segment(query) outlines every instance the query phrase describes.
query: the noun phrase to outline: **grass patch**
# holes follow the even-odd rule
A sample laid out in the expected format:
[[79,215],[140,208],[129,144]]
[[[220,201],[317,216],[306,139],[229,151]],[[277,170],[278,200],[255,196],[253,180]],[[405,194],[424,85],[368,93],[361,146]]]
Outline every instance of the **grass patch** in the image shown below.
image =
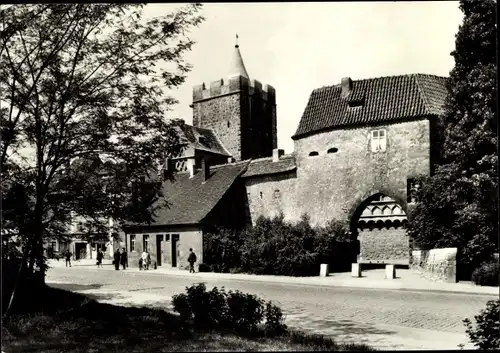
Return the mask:
[[196,332],[191,325],[181,321],[178,316],[163,310],[143,307],[139,308],[124,307],[100,303],[83,295],[47,287],[45,295],[51,304],[42,307],[34,314],[21,314],[4,319],[2,323],[2,348],[7,353],[26,352],[54,353],[59,352],[162,352],[185,351],[239,351],[354,350],[374,350],[365,345],[351,345],[337,344],[332,339],[319,335],[314,335],[291,331],[277,337],[266,337],[263,330],[246,336],[238,336],[232,333],[216,332]]

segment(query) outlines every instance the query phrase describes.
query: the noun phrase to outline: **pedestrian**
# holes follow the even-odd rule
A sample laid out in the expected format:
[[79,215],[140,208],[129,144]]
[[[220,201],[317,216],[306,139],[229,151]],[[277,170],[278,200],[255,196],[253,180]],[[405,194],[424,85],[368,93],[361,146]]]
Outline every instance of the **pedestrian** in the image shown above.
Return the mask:
[[143,269],[143,261],[142,257],[138,259],[140,260],[138,262],[139,266],[139,270],[142,271]]
[[148,257],[148,253],[144,250],[141,256],[142,260],[143,269],[146,270],[148,269],[148,265],[147,261]]
[[194,263],[195,263],[197,259],[195,253],[194,253],[192,248],[190,248],[189,251],[190,252],[188,257],[189,267],[189,272],[191,273],[195,273],[194,267]]
[[152,262],[151,259],[151,257],[148,251],[147,254],[147,268],[149,271],[149,268]]
[[71,259],[72,253],[68,250],[67,249],[65,255],[66,263],[66,267],[68,267],[68,263],[70,268],[71,266]]
[[128,262],[127,255],[125,248],[123,248],[121,253],[120,256],[120,262],[122,266],[123,270],[127,269],[126,268],[127,262]]
[[102,268],[102,261],[104,256],[101,250],[99,248],[97,255],[97,266],[98,268]]
[[115,253],[114,251],[114,258],[113,263],[115,267],[115,270],[119,270],[120,260],[120,253],[119,249],[116,249]]

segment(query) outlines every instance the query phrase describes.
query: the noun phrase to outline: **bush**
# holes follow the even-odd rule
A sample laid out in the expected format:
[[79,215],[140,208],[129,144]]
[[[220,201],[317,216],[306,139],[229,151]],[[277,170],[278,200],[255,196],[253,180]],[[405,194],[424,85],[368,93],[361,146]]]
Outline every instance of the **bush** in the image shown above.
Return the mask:
[[239,233],[236,231],[220,228],[215,231],[204,235],[203,247],[204,263],[210,271],[222,273],[229,273],[234,268],[239,268],[241,265],[241,259],[240,248],[242,244],[242,240]]
[[281,309],[270,302],[266,302],[254,295],[250,294],[246,294],[239,291],[233,291],[225,292],[224,288],[220,289],[214,287],[211,291],[207,291],[205,285],[202,283],[190,287],[186,287],[186,293],[174,295],[172,301],[175,310],[179,315],[182,321],[187,322],[192,322],[197,330],[208,330],[214,328],[233,331],[239,333],[251,333],[256,332],[265,318],[264,330],[266,334],[270,336],[280,334],[286,331],[286,327],[283,322],[283,315]]
[[472,280],[476,285],[487,286],[499,286],[500,267],[498,261],[492,261],[490,262],[485,262],[479,267],[474,270],[472,274]]
[[466,327],[466,332],[470,340],[470,342],[480,349],[487,350],[500,349],[500,300],[495,301],[491,300],[487,304],[486,308],[480,311],[479,315],[475,316],[476,325],[473,327],[469,319],[464,319],[463,321]]

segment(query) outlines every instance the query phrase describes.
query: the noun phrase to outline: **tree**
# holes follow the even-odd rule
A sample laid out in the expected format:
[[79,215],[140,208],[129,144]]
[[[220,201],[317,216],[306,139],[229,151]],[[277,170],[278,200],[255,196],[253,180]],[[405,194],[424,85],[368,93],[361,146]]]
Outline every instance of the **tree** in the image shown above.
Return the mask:
[[469,272],[491,256],[498,247],[498,196],[497,143],[498,145],[496,107],[497,103],[496,18],[496,1],[492,0],[479,1],[461,0],[460,7],[464,14],[464,20],[456,36],[456,48],[451,54],[455,60],[455,67],[451,70],[449,79],[447,83],[448,93],[446,104],[446,114],[436,124],[442,128],[443,144],[441,160],[435,174],[429,178],[421,178],[420,183],[422,187],[418,196],[419,202],[409,217],[409,233],[422,248],[448,247],[459,247],[459,261],[469,267]]
[[[158,171],[164,159],[178,152],[177,121],[167,120],[168,112],[176,102],[167,92],[183,83],[190,66],[184,62],[183,55],[195,44],[188,36],[189,30],[202,22],[203,17],[199,15],[200,5],[185,5],[168,14],[149,19],[143,17],[143,4],[37,4],[12,6],[2,9],[2,27],[0,48],[1,136],[0,160],[2,183],[2,228],[15,229],[21,239],[23,254],[20,278],[28,278],[36,264],[45,272],[43,241],[47,238],[64,238],[73,211],[90,221],[93,229],[99,233],[107,228],[109,217],[117,221],[151,222],[155,210],[152,206],[161,194],[161,188],[151,171]],[[133,181],[140,186],[131,193]]]

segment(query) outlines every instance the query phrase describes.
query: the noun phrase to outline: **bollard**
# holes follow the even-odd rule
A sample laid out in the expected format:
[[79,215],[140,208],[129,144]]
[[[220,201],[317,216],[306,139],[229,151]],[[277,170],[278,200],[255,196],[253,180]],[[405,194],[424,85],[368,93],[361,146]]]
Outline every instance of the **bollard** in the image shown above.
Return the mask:
[[361,264],[357,263],[352,263],[352,268],[351,273],[352,277],[361,277]]
[[325,277],[329,275],[329,265],[327,264],[321,264],[320,267],[320,275],[321,277]]
[[385,270],[385,278],[388,279],[394,279],[396,276],[395,265],[393,265],[387,264]]

